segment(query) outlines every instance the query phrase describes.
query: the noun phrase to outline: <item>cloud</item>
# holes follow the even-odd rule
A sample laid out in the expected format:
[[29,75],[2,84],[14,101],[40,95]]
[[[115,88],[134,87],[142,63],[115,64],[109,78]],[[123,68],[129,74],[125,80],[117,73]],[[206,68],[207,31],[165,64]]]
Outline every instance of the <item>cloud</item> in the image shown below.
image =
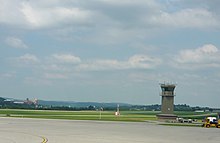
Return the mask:
[[76,64],[81,62],[81,59],[80,58],[70,54],[55,54],[51,56],[53,57],[52,58],[56,60],[57,62],[64,63]]
[[55,73],[45,73],[44,76],[46,79],[67,79],[67,75],[63,74]]
[[35,55],[29,54],[25,54],[25,55],[15,58],[18,63],[21,64],[33,64],[41,62],[40,61]]
[[95,71],[112,70],[118,70],[135,69],[151,69],[155,67],[161,63],[161,60],[158,58],[148,57],[150,56],[144,55],[135,55],[131,57],[126,61],[110,60],[96,60],[91,62],[87,62],[80,64],[77,68],[78,70],[89,71]]
[[[50,29],[55,27],[64,28],[67,26],[76,29],[80,27],[87,26],[94,29],[97,25],[100,28],[112,27],[120,29],[120,28],[127,27],[134,29],[139,28],[148,29],[153,26],[161,26],[192,27],[201,28],[213,26],[219,26],[219,21],[218,14],[205,7],[197,8],[198,7],[182,8],[177,8],[176,5],[179,1],[170,2],[170,6],[166,6],[163,2],[160,2],[152,0],[140,0],[136,1],[128,0],[119,1],[113,0],[94,0],[85,2],[80,0],[70,1],[64,1],[60,0],[52,1],[45,1],[41,0],[35,1],[30,1],[8,0],[7,1],[1,0],[0,23],[5,23],[11,25],[16,25],[20,27],[37,29],[41,28],[48,28]],[[175,11],[171,10],[175,7]],[[13,9],[13,12],[10,10]]]
[[14,37],[9,37],[7,38],[6,38],[5,42],[10,46],[14,48],[27,49],[28,47],[21,39]]
[[60,78],[64,78],[68,75],[73,73],[77,73],[80,71],[108,71],[127,70],[132,69],[136,70],[141,69],[151,69],[155,68],[162,63],[161,59],[155,57],[151,57],[147,55],[134,55],[124,61],[123,60],[109,59],[87,59],[81,60],[81,58],[70,54],[55,54],[46,58],[39,60],[35,55],[29,54],[25,54],[25,55],[15,58],[17,63],[20,65],[24,64],[32,66],[32,64],[38,64],[34,66],[34,68],[45,72],[44,77],[51,78],[55,77]]
[[149,69],[147,68],[152,68],[160,64],[161,64],[161,60],[158,58],[148,56],[144,55],[136,55],[132,56],[130,59],[129,57],[128,63],[132,66],[130,67],[137,68],[144,68]]
[[162,63],[162,60],[156,57],[141,54],[137,54],[130,57],[126,60],[108,59],[81,59],[80,57],[69,54],[54,54],[40,59],[36,56],[32,54],[26,54],[20,57],[12,58],[13,65],[19,66],[21,68],[26,67],[24,68],[28,67],[38,75],[35,75],[42,79],[42,81],[54,80],[58,80],[62,79],[66,80],[75,77],[76,75],[88,73],[94,71],[103,72],[107,71],[138,70],[148,70],[156,68],[156,67]]
[[[81,10],[80,8],[76,7],[58,7],[60,6],[46,8],[40,7],[35,7],[29,3],[22,3],[22,7],[21,10],[27,22],[31,27],[35,28],[42,27],[42,28],[46,27],[63,25],[70,24],[82,24],[86,19],[89,14],[89,12]],[[56,16],[56,18],[53,17]]]
[[[43,57],[41,59],[36,56],[32,54],[26,54],[15,58],[11,58],[12,66],[15,66],[19,68],[17,72],[29,69],[30,73],[24,77],[24,83],[28,84],[37,85],[45,85],[49,86],[57,84],[60,82],[74,83],[76,81],[80,81],[87,82],[89,79],[88,83],[98,82],[97,81],[107,82],[106,79],[98,79],[94,78],[94,72],[98,72],[103,73],[108,72],[113,73],[127,73],[127,71],[134,71],[128,73],[135,73],[138,71],[147,70],[151,70],[155,68],[162,63],[161,59],[141,54],[134,55],[130,57],[126,60],[108,59],[81,59],[80,57],[69,54],[55,54]],[[126,74],[123,76],[130,77]],[[113,75],[114,77],[119,75]]]
[[179,2],[173,0],[169,7],[165,5],[166,2],[151,0],[140,0],[136,1],[128,0],[119,1],[113,0],[101,0],[83,1],[79,0],[69,1],[56,0],[52,1],[43,1],[45,0],[31,1],[7,0],[2,2],[0,14],[0,24],[9,29],[12,27],[14,29],[21,29],[25,31],[34,30],[39,31],[56,39],[61,40],[75,41],[79,43],[81,42],[86,43],[98,44],[107,46],[122,43],[128,43],[128,41],[138,41],[142,42],[149,38],[153,37],[169,30],[181,28],[195,28],[201,30],[219,28],[220,26],[219,14],[206,7],[179,7],[175,5]]
[[177,67],[187,68],[191,69],[198,68],[215,67],[220,67],[220,54],[219,49],[215,46],[211,44],[205,44],[207,45],[203,45],[203,46],[196,49],[189,49],[180,51],[177,56],[176,56],[174,60]]
[[88,18],[92,12],[91,12],[80,7],[75,4],[78,2],[65,2],[57,0],[51,1],[45,1],[41,0],[37,1],[30,1],[10,0],[6,0],[8,1],[1,0],[0,11],[0,23],[6,24],[6,25],[20,28],[25,29],[43,29],[48,28],[48,29],[61,26],[70,25],[81,25],[88,22]]
[[111,70],[118,70],[127,68],[127,67],[126,63],[118,61],[119,60],[107,60],[101,59],[103,60],[98,60],[88,61],[83,63],[78,66],[77,67],[76,69],[80,71],[96,71]]
[[[13,0],[3,1],[1,0],[0,13],[0,23],[2,23],[6,24],[10,26],[17,27],[24,29],[46,29],[44,28],[50,29],[56,27],[62,27],[66,25],[83,25],[83,23],[88,23],[88,17],[90,17],[91,13],[90,11],[83,9],[75,4],[75,2],[70,3],[61,1],[52,1],[46,2],[41,0],[37,1],[25,1]],[[13,9],[13,11],[10,10]]]
[[16,72],[8,72],[6,73],[0,73],[0,79],[7,79],[11,78],[16,77]]
[[115,0],[97,0],[97,1],[106,3],[107,4],[122,5],[128,5],[143,4],[147,4],[152,3],[150,4],[155,3],[153,0],[147,0],[149,1],[142,0],[138,0],[140,1],[136,2],[132,0],[125,0],[121,1]]
[[206,9],[199,8],[195,9],[197,8],[193,9],[182,9],[182,10],[171,13],[165,11],[161,11],[160,14],[161,15],[153,15],[150,20],[150,21],[153,24],[164,26],[175,27],[185,27],[200,28],[215,27],[219,27],[219,21],[215,15]]
[[20,13],[20,8],[21,4],[20,6],[21,1],[17,0],[11,1],[13,0],[6,0],[8,1],[1,0],[0,3],[1,3],[0,8],[0,23],[2,24],[11,25],[9,26],[15,25],[19,27],[22,26],[24,26],[25,23],[24,22],[25,20],[21,12]]

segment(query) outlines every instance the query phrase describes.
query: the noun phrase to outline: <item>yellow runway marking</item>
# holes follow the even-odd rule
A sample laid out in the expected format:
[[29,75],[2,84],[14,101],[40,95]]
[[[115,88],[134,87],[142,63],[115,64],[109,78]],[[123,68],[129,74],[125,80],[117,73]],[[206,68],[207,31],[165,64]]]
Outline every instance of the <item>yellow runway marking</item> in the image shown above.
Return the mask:
[[42,143],[47,143],[48,141],[48,139],[44,137],[40,137],[43,139]]

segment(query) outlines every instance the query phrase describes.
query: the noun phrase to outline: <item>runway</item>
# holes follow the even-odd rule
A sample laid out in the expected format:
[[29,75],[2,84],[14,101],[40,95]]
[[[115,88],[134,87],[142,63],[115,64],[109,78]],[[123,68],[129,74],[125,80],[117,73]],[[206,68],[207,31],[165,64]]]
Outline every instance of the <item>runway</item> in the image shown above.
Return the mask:
[[215,128],[183,127],[165,126],[148,123],[147,122],[141,123],[119,122],[95,121],[81,121],[59,120],[38,119],[4,118],[0,118],[0,142],[3,143],[177,143],[187,143],[185,142],[194,143],[219,143],[220,139],[220,129]]

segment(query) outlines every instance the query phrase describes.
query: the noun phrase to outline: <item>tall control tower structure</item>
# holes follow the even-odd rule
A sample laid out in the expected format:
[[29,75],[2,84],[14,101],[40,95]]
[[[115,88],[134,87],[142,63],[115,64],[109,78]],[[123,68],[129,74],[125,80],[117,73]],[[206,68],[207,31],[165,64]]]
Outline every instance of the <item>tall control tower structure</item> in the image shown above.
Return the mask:
[[177,116],[173,114],[174,108],[174,98],[175,94],[174,90],[176,86],[176,84],[164,83],[162,84],[160,84],[160,85],[162,92],[160,94],[162,98],[161,105],[161,114],[159,114],[156,116],[160,119],[176,119]]
[[161,110],[162,114],[173,114],[174,108],[174,97],[175,95],[174,90],[176,86],[175,84],[160,84],[162,92],[161,93],[162,99],[161,106]]

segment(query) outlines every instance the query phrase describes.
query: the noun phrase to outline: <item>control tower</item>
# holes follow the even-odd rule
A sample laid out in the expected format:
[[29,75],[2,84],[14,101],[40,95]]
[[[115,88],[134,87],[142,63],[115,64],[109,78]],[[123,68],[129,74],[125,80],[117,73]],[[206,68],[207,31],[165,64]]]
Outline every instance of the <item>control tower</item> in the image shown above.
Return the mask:
[[174,90],[176,86],[176,84],[164,83],[162,84],[160,84],[160,85],[162,92],[160,94],[162,98],[161,105],[161,114],[159,114],[156,116],[160,119],[176,119],[177,116],[173,114],[174,108],[174,98],[175,94]]
[[161,93],[162,99],[161,106],[161,110],[162,114],[173,114],[174,108],[174,97],[175,95],[174,90],[176,86],[175,84],[160,84],[162,92]]

